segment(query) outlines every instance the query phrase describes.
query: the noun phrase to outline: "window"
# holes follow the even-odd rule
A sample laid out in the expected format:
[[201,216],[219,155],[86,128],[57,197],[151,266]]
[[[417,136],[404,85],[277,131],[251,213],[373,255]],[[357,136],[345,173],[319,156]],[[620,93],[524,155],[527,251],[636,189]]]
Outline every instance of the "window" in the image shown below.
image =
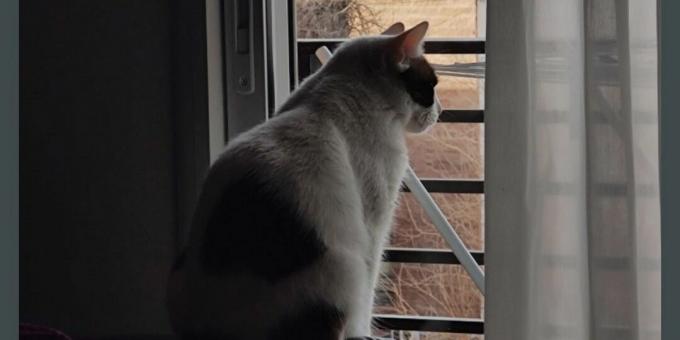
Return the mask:
[[[303,79],[315,71],[320,64],[313,54],[319,46],[327,46],[332,49],[345,39],[366,34],[377,34],[393,23],[401,20],[408,28],[426,19],[431,23],[425,47],[426,56],[430,62],[439,65],[440,82],[436,89],[445,110],[431,133],[408,137],[411,165],[478,263],[483,264],[484,252],[484,154],[484,80],[483,73],[486,0],[322,0],[256,1],[240,0],[224,3],[223,13],[225,17],[239,15],[238,6],[250,6],[253,13],[266,13],[264,17],[252,19],[252,51],[263,50],[250,57],[250,68],[237,65],[240,57],[233,51],[224,51],[224,70],[212,67],[209,74],[226,74],[224,106],[227,113],[223,120],[211,120],[211,128],[222,123],[227,134],[219,137],[215,145],[272,114],[275,106]],[[377,325],[376,334],[390,334],[396,339],[453,339],[483,339],[483,297],[412,195],[405,189],[402,196],[389,246],[385,253],[383,288],[378,292],[375,310]],[[237,80],[249,69],[254,91],[246,95],[239,94]],[[235,46],[233,27],[224,25],[224,36],[226,46]],[[237,115],[245,107],[256,116],[244,117]],[[209,37],[208,49],[218,52],[217,44],[211,45]],[[220,32],[219,25],[212,24],[212,31]],[[265,30],[257,30],[264,22],[267,26]]]
[[[468,248],[479,262],[483,264],[484,234],[483,187],[483,120],[484,88],[483,73],[478,72],[484,59],[485,2],[476,0],[295,0],[298,78],[303,79],[320,66],[313,53],[318,47],[326,45],[332,48],[344,39],[367,34],[376,34],[398,20],[410,27],[423,20],[431,22],[425,47],[427,60],[442,65],[466,64],[471,71],[439,72],[438,94],[445,110],[439,122],[429,134],[409,137],[408,142],[411,164]],[[404,192],[395,219],[395,224],[385,256],[384,274],[375,309],[377,319],[392,330],[375,330],[379,334],[389,333],[397,339],[481,339],[483,335],[483,297],[455,258],[418,203],[408,192]]]

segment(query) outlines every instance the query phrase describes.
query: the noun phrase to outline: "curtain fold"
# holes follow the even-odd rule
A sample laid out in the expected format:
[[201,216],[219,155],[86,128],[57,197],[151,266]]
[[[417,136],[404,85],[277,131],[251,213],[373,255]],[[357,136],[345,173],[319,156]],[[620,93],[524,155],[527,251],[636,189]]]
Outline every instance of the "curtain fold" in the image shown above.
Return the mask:
[[660,253],[657,128],[656,2],[640,0],[505,0],[488,3],[486,109],[486,286],[485,328],[487,340],[580,339],[660,339]]

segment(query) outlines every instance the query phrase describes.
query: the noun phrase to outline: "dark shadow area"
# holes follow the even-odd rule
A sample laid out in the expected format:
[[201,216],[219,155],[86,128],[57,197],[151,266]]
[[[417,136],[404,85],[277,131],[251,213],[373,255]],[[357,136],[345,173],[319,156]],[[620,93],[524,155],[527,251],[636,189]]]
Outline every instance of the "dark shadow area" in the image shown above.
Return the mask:
[[207,132],[207,97],[205,75],[205,11],[203,2],[175,1],[68,1],[27,0],[20,3],[20,321],[57,327],[78,340],[83,337],[98,338],[120,334],[170,334],[164,305],[166,276],[176,254],[178,231],[185,227],[193,208],[198,183],[208,165]]

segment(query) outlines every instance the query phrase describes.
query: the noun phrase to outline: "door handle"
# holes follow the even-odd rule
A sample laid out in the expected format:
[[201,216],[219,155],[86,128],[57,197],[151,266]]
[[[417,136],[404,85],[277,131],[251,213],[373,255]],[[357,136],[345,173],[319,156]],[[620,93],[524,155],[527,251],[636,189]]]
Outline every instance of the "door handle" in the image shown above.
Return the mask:
[[236,7],[234,13],[235,17],[233,21],[235,36],[235,45],[234,43],[235,52],[232,56],[234,57],[234,70],[236,70],[236,75],[233,79],[237,92],[243,94],[249,94],[254,92],[255,88],[254,72],[253,43],[253,10],[251,0],[237,0],[233,3]]

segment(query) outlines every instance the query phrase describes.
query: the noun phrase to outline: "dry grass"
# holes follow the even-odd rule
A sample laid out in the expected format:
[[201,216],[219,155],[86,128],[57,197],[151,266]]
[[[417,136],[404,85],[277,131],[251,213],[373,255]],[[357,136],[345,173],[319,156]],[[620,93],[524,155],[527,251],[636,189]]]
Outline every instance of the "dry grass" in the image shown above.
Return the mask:
[[[429,37],[477,37],[477,0],[297,0],[298,37],[328,38],[347,37],[379,33],[394,22],[402,21],[408,28],[426,19],[430,22]],[[479,318],[483,316],[483,298],[461,266],[441,265],[386,264],[376,303],[376,312],[382,313]],[[483,178],[483,126],[476,124],[438,124],[430,133],[408,138],[409,152],[412,166],[419,176],[437,178]],[[468,247],[477,250],[484,249],[484,228],[483,195],[434,194],[433,197]],[[403,193],[389,244],[401,247],[446,248],[445,243],[416,201],[408,194]],[[445,108],[471,109],[479,107],[482,87],[478,80],[452,77],[440,77],[437,92]],[[440,340],[449,339],[466,340],[480,339],[484,337],[454,334],[413,332],[398,332],[391,335],[401,339]],[[429,61],[439,63],[474,62],[478,57],[474,55],[427,55]]]
[[[410,194],[404,193],[401,198],[400,206],[395,215],[395,221],[390,241],[390,246],[401,247],[448,249],[448,247],[414,197]],[[468,248],[472,250],[483,250],[484,241],[483,236],[483,197],[479,195],[453,194],[432,194],[433,198]]]
[[[408,28],[426,19],[430,24],[428,35],[432,37],[476,37],[477,31],[476,0],[358,0],[378,15],[374,18],[382,27],[386,27],[397,21],[402,21]],[[380,33],[379,28],[367,33],[374,34]],[[355,35],[359,35],[359,32],[351,32]]]
[[407,140],[409,148],[409,156],[411,165],[419,177],[434,178],[455,178],[478,179],[483,177],[483,164],[482,150],[483,146],[481,138],[483,128],[478,124],[436,124],[428,133],[409,136]]
[[380,31],[381,26],[378,21],[378,12],[360,0],[296,0],[296,10],[297,32],[299,38],[339,38],[348,37],[351,33],[359,35],[368,34],[375,31]]

